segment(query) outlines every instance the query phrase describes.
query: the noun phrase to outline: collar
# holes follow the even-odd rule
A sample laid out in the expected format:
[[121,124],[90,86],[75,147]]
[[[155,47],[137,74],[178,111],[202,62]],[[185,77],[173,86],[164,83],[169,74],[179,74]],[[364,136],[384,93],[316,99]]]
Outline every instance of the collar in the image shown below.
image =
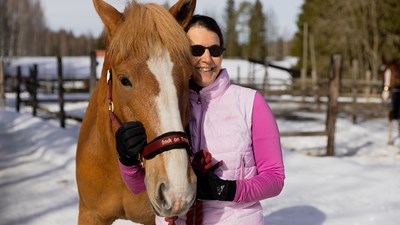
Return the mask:
[[192,86],[194,85],[191,85],[190,94],[191,99],[193,99],[197,101],[199,96],[208,102],[212,99],[216,98],[223,95],[230,85],[231,83],[229,79],[229,76],[226,69],[221,69],[220,73],[219,74],[214,82],[208,86],[202,88],[198,88],[198,85]]

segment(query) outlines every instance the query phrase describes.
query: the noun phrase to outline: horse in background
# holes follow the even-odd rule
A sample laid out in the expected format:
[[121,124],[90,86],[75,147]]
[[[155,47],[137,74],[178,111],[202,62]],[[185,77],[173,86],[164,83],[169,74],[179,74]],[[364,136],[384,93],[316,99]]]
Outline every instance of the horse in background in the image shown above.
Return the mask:
[[[78,141],[76,161],[76,177],[80,201],[79,202],[78,225],[110,225],[117,219],[126,219],[143,224],[155,224],[155,215],[170,217],[186,214],[195,199],[196,189],[196,177],[190,165],[188,142],[183,131],[189,120],[189,80],[193,70],[191,62],[190,42],[183,29],[191,19],[196,5],[196,0],[180,0],[168,10],[156,4],[139,4],[134,1],[129,4],[122,13],[102,0],[93,0],[96,11],[105,25],[108,41],[101,77],[92,95],[81,127]],[[157,143],[145,154],[141,155],[142,165],[145,169],[145,184],[147,192],[136,195],[130,192],[122,180],[119,168],[115,139],[115,132],[122,123],[135,120],[143,123],[146,130],[148,144],[145,149],[153,143]],[[173,145],[168,144],[172,139]]]
[[399,64],[395,61],[391,61],[393,62],[387,63],[382,65],[383,87],[382,94],[382,98],[385,102],[391,99],[391,109],[388,116],[388,145],[394,145],[393,136],[393,120],[398,120],[398,134],[400,134],[400,73],[399,68],[400,70]]

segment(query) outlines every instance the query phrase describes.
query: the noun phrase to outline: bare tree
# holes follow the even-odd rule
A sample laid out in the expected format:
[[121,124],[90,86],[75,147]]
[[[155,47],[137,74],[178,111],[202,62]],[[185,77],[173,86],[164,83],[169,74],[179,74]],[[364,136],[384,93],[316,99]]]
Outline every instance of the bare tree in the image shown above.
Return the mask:
[[70,31],[62,30],[55,32],[49,30],[46,26],[43,11],[39,0],[0,0],[0,58],[6,57],[34,55],[87,55],[95,49],[95,39],[90,35],[82,35],[77,37]]
[[350,55],[353,55],[353,58],[357,58],[360,63],[361,61],[361,68],[363,72],[370,71],[375,79],[377,76],[378,68],[380,64],[379,51],[379,41],[380,43],[376,0],[366,0],[364,1],[351,0],[345,1],[348,5],[346,7],[348,11],[347,16],[349,24],[348,34],[349,46]]

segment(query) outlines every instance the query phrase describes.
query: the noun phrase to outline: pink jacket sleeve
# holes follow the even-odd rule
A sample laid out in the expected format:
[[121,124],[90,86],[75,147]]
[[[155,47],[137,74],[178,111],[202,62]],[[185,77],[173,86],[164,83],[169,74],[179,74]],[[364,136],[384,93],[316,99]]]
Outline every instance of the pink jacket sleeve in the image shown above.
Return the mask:
[[119,166],[122,178],[122,179],[130,191],[134,193],[134,194],[138,194],[147,190],[146,189],[144,182],[144,171],[142,167],[138,165],[130,166],[125,166],[119,162]]
[[259,201],[264,199],[273,197],[279,195],[283,187],[285,178],[283,161],[278,128],[274,117],[271,110],[261,94],[257,92],[254,101],[252,117],[252,134],[253,148],[258,174],[250,179],[240,180],[236,180],[237,187],[234,201],[239,202]]

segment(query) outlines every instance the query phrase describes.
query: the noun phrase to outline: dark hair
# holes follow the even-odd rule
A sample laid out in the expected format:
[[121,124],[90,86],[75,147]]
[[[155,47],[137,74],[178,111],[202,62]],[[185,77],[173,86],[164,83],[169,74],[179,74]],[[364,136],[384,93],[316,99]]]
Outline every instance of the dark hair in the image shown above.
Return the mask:
[[222,32],[219,26],[216,21],[212,18],[207,16],[201,15],[194,15],[188,25],[186,26],[185,31],[186,32],[188,32],[189,29],[197,25],[206,28],[206,29],[215,33],[218,35],[220,42],[220,46],[223,47],[224,47],[224,42]]

